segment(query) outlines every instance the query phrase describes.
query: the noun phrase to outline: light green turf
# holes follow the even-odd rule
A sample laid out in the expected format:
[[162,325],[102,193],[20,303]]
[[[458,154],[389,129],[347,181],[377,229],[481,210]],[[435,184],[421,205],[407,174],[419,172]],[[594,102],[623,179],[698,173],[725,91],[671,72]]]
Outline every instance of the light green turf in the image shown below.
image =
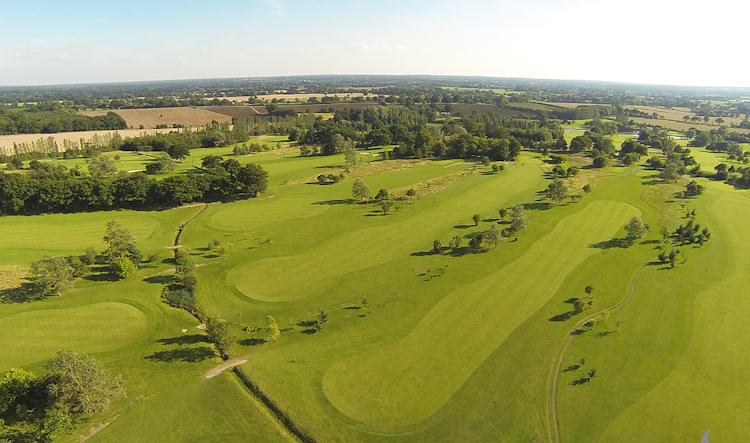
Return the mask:
[[[147,330],[147,320],[143,313],[133,306],[122,303],[106,302],[77,307],[23,312],[3,318],[0,324],[0,349],[3,349],[3,358],[0,364],[0,371],[5,371],[12,367],[19,367],[38,360],[38,355],[48,355],[62,348],[76,349],[81,352],[101,352],[119,348],[137,338]],[[102,331],[106,331],[107,340],[101,340]]]
[[[634,207],[618,202],[594,201],[580,211],[561,220],[554,230],[537,241],[518,259],[483,278],[461,288],[444,297],[420,322],[413,331],[393,345],[339,362],[326,373],[323,383],[327,397],[337,408],[350,417],[381,429],[392,430],[423,420],[440,408],[492,351],[500,345],[526,318],[537,310],[551,297],[568,274],[585,259],[599,251],[590,245],[609,239],[627,220],[638,212]],[[589,220],[597,220],[596,224],[587,229],[579,229]]]
[[[269,189],[261,198],[210,206],[185,228],[181,242],[198,264],[198,299],[207,312],[229,319],[237,339],[229,353],[250,357],[241,368],[304,432],[321,441],[547,441],[547,381],[558,347],[581,315],[562,321],[551,321],[571,307],[565,300],[581,296],[585,285],[595,286],[595,311],[613,305],[623,297],[636,270],[656,256],[655,244],[645,242],[625,248],[587,245],[621,235],[626,218],[639,212],[652,227],[648,239],[658,238],[659,223],[675,226],[673,214],[683,203],[695,208],[714,236],[704,248],[685,247],[687,261],[670,272],[651,265],[639,274],[632,300],[593,331],[574,338],[564,360],[564,367],[583,357],[599,374],[589,385],[571,386],[578,372],[561,373],[557,400],[562,441],[629,441],[646,436],[654,441],[691,440],[711,426],[713,434],[736,442],[750,423],[744,412],[748,342],[741,335],[747,313],[744,292],[748,260],[743,221],[750,213],[746,192],[700,178],[709,188],[704,196],[688,201],[673,197],[686,183],[652,186],[654,171],[631,167],[581,170],[596,185],[580,202],[546,208],[536,193],[548,184],[541,156],[525,152],[501,174],[470,173],[472,162],[436,161],[361,176],[372,191],[417,188],[419,193],[391,215],[382,216],[374,205],[348,203],[353,177],[327,187],[304,182],[343,167],[343,155],[304,158],[284,151],[247,155],[238,159],[260,163],[270,172]],[[209,380],[202,377],[219,360],[180,361],[180,357],[205,355],[206,342],[178,344],[182,335],[200,334],[195,319],[158,301],[163,284],[149,278],[174,265],[160,263],[120,282],[78,280],[63,296],[33,303],[0,305],[0,322],[111,303],[132,307],[144,316],[147,328],[94,355],[128,381],[129,397],[79,427],[69,440],[77,440],[90,426],[119,417],[91,441],[275,441],[289,437],[228,373]],[[106,220],[118,219],[135,231],[144,253],[160,251],[172,242],[176,227],[202,208],[195,207],[159,212],[117,212],[0,218],[1,264],[27,264],[43,255],[81,253],[89,245],[99,247]],[[460,256],[427,254],[436,238],[447,244],[450,237],[487,229],[496,221],[497,209],[528,202],[529,229],[490,252]],[[242,326],[265,326],[265,315],[274,315],[282,329],[279,342],[254,345]],[[52,351],[32,351],[25,367],[37,371]],[[204,248],[213,237],[222,240],[228,252],[219,258]],[[301,322],[316,319],[322,309],[329,318],[315,334]],[[108,323],[85,345],[108,346]],[[696,149],[702,163],[717,162],[726,157]],[[77,324],[65,329],[80,338],[87,333]],[[470,217],[477,212],[484,220],[475,228]],[[427,193],[422,185],[430,179],[435,186]],[[618,328],[617,332],[601,337],[596,333]],[[193,152],[193,158],[219,151]],[[359,309],[364,298],[369,308]]]

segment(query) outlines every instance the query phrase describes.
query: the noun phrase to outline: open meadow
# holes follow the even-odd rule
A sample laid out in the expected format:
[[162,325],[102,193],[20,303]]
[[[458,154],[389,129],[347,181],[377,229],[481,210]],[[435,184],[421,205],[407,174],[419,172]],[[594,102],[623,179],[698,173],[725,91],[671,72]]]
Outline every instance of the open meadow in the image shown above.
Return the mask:
[[[0,270],[6,303],[0,304],[0,372],[16,366],[35,370],[61,346],[92,354],[127,380],[129,396],[77,426],[70,442],[89,435],[93,441],[294,441],[288,427],[229,370],[207,379],[207,372],[220,363],[194,317],[159,300],[162,288],[174,269],[171,250],[179,226],[185,225],[178,242],[198,266],[198,298],[205,311],[230,321],[233,339],[228,356],[243,358],[237,368],[290,420],[304,439],[324,441],[632,441],[631,435],[648,435],[652,441],[696,440],[709,427],[717,440],[738,441],[750,425],[743,403],[750,393],[747,368],[750,343],[740,335],[750,308],[744,299],[750,250],[742,221],[750,216],[749,192],[703,178],[705,194],[692,200],[675,196],[688,180],[659,184],[644,163],[593,169],[587,156],[569,156],[567,163],[582,166],[569,191],[582,197],[549,203],[539,193],[550,181],[551,163],[539,153],[525,152],[499,172],[469,160],[379,160],[381,148],[359,151],[360,161],[340,183],[320,185],[317,175],[345,172],[344,155],[301,157],[295,149],[285,148],[237,157],[241,163],[255,162],[269,171],[269,187],[259,198],[218,204],[195,204],[163,211],[123,211],[0,217]],[[18,304],[9,297],[30,263],[44,256],[82,254],[88,246],[101,249],[105,223],[114,219],[131,230],[144,254],[159,256],[126,280],[112,281],[96,269],[60,296]],[[661,228],[675,229],[694,208],[696,222],[709,227],[715,236],[702,248],[686,245],[674,270],[656,262]],[[510,223],[497,210],[521,204],[525,207],[529,227],[490,249],[474,253],[465,248],[433,250],[434,239],[446,246],[454,236],[467,242],[474,233]],[[355,178],[364,181],[373,194],[383,187],[400,198],[386,215],[378,205],[358,202],[350,196]],[[636,215],[652,227],[644,239],[625,245],[623,226]],[[172,174],[184,173],[207,154],[231,156],[231,147],[193,150]],[[151,154],[116,152],[119,170],[142,170]],[[693,149],[705,170],[726,159],[725,155]],[[579,313],[571,305],[593,287],[590,309]],[[278,340],[270,340],[264,329],[270,314],[281,328]],[[205,246],[215,238],[227,247],[219,256]],[[283,137],[264,137],[257,141],[286,144]],[[573,123],[565,138],[576,136],[582,122]],[[84,168],[84,159],[56,161]],[[630,136],[620,134],[617,146]]]

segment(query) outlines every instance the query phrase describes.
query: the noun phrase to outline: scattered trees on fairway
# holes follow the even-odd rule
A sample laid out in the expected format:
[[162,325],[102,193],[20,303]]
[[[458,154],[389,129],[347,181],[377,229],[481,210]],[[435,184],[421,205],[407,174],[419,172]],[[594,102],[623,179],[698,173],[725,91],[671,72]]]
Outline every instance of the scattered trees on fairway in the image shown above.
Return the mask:
[[442,251],[442,245],[440,241],[438,240],[434,240],[433,243],[433,247],[432,249],[433,253],[438,254]]
[[93,157],[89,160],[88,165],[89,173],[93,176],[98,177],[102,177],[114,175],[118,172],[117,168],[114,162],[110,157],[102,155],[103,156],[99,156]]
[[37,293],[42,296],[55,295],[60,295],[61,291],[69,286],[74,279],[74,270],[69,261],[66,257],[46,257],[31,264],[31,272],[33,285]]
[[564,200],[567,195],[567,186],[563,180],[558,178],[548,185],[544,192],[545,196],[559,204]]
[[512,233],[516,233],[527,228],[527,217],[523,209],[523,205],[517,205],[511,208],[511,222],[509,228]]
[[631,243],[636,240],[641,238],[649,231],[649,226],[643,222],[642,218],[635,216],[625,225],[626,235],[626,240]]
[[[104,253],[113,275],[122,275],[124,271],[126,275],[130,273],[123,270],[130,270],[131,265],[138,265],[142,260],[142,255],[136,246],[135,239],[131,232],[116,221],[109,221],[106,226],[106,231],[103,240],[108,245]],[[130,266],[125,260],[119,260],[123,258],[130,262]]]
[[352,195],[356,198],[360,200],[365,200],[365,201],[370,199],[370,191],[364,181],[359,179],[355,179],[352,186]]
[[475,226],[478,226],[478,224],[481,219],[480,215],[478,214],[474,214],[472,217],[473,222]]
[[686,185],[686,189],[683,194],[687,197],[692,196],[697,196],[703,193],[704,186],[698,183],[694,180],[692,180]]
[[273,342],[277,342],[280,337],[280,330],[278,324],[273,316],[266,316],[267,332],[268,330],[269,341]]

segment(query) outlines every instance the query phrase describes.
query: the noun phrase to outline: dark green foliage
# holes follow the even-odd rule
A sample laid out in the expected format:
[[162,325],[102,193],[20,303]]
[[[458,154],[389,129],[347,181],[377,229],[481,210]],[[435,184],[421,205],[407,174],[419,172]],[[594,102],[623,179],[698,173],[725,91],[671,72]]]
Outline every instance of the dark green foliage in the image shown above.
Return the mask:
[[0,109],[0,134],[35,133],[42,133],[46,134],[62,132],[104,130],[126,129],[127,125],[124,119],[113,112],[109,112],[105,115],[92,117],[82,115],[70,110],[64,110],[60,105],[45,106],[26,105],[23,109]]
[[58,295],[73,282],[75,275],[75,271],[67,257],[46,257],[31,264],[32,285],[38,294],[43,296],[54,295]]
[[146,174],[140,173],[111,177],[77,176],[64,167],[48,168],[39,162],[33,174],[6,174],[0,171],[0,214],[24,214],[115,209],[119,208],[142,209],[168,207],[195,201],[206,201],[227,200],[244,196],[254,197],[266,190],[268,173],[260,166],[253,164],[240,165],[232,158],[200,173],[173,176],[159,181],[149,178]]
[[686,189],[684,193],[687,196],[697,196],[703,193],[704,187],[704,186],[698,183],[694,180],[692,180],[686,185]]

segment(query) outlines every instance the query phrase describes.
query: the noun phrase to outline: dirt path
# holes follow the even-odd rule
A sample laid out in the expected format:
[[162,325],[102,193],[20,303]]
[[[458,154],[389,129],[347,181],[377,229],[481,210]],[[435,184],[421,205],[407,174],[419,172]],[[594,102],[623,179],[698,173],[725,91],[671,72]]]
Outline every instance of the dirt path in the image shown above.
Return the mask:
[[580,320],[569,330],[557,354],[556,359],[549,373],[547,387],[547,403],[548,415],[549,441],[553,443],[560,443],[559,426],[557,408],[557,395],[559,376],[564,358],[569,345],[573,338],[572,332],[580,328],[585,323],[596,318],[606,312],[613,312],[626,304],[632,297],[637,279],[640,273],[645,268],[644,264],[635,271],[631,278],[629,284],[626,294],[619,302],[607,309],[603,309]]
[[212,378],[218,375],[227,370],[244,363],[248,361],[247,355],[242,357],[237,357],[227,360],[210,370],[205,374],[205,378]]
[[627,176],[641,169],[639,166],[638,166],[626,172],[623,176]]
[[79,442],[83,442],[93,437],[103,430],[119,417],[119,415],[108,421],[94,426],[84,435],[80,437]]

